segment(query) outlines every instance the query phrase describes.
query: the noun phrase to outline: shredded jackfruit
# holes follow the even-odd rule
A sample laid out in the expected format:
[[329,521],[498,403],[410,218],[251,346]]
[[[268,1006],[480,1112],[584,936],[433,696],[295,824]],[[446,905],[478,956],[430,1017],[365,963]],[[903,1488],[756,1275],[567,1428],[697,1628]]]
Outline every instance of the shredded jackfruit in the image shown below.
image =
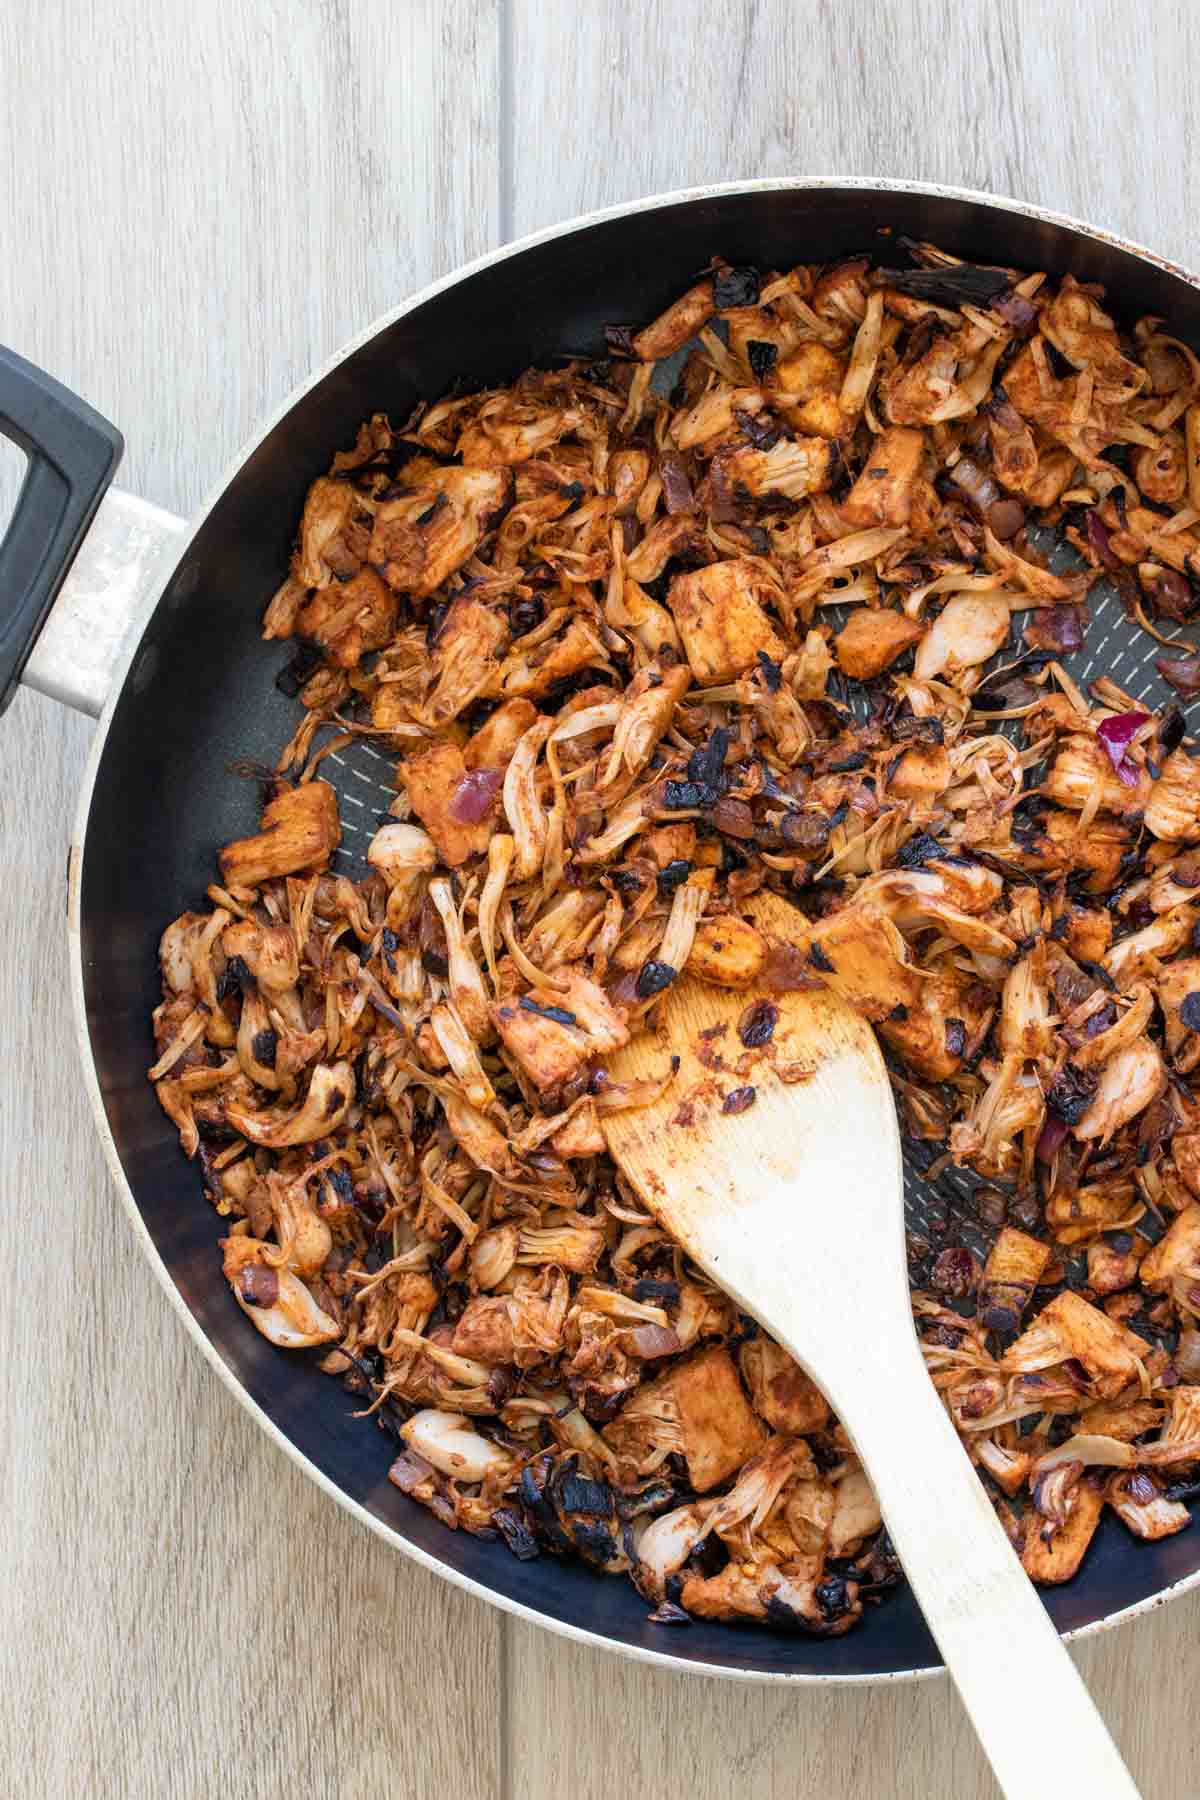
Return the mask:
[[[681,977],[747,989],[746,1055],[770,1033],[770,985],[828,986],[866,1014],[885,1041],[904,1125],[933,1170],[952,1164],[975,1178],[995,1239],[982,1267],[948,1220],[936,1242],[912,1244],[916,1320],[932,1378],[1039,1581],[1073,1575],[1106,1505],[1144,1539],[1188,1523],[1172,1482],[1200,1462],[1195,1323],[1200,1305],[1200,759],[1179,715],[1150,709],[1103,676],[1084,694],[1062,663],[1087,637],[1089,592],[1102,575],[1168,647],[1200,604],[1200,361],[1151,318],[1122,333],[1094,287],[975,266],[917,244],[911,270],[873,269],[865,258],[765,273],[717,262],[656,321],[610,331],[610,355],[420,407],[402,428],[377,413],[309,490],[290,572],[266,608],[264,637],[303,640],[302,710],[258,832],[221,850],[221,884],[163,932],[152,1082],[223,1221],[223,1270],[240,1309],[274,1345],[309,1347],[405,1440],[391,1479],[449,1525],[630,1576],[661,1617],[751,1618],[836,1634],[898,1578],[870,1486],[819,1391],[649,1220],[604,1152],[604,1114],[660,1097],[672,1075],[622,1085],[607,1065]],[[322,760],[358,734],[395,759],[397,796],[357,879],[334,871],[342,827]],[[760,886],[785,894],[806,917],[802,952],[783,957],[740,913]],[[1200,688],[1186,642],[1165,677],[1186,694]],[[1038,527],[1075,553],[1050,569]],[[682,370],[656,381],[656,363],[683,350]]]

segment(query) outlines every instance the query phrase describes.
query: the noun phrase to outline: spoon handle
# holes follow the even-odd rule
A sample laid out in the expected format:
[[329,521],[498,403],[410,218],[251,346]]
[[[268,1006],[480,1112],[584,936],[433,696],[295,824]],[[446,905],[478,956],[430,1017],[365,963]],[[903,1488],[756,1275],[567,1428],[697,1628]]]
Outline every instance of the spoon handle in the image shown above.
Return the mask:
[[1096,1800],[1136,1799],[1137,1790],[1064,1644],[1010,1544],[924,1367],[914,1338],[911,1354],[897,1346],[884,1371],[855,1356],[827,1359],[839,1376],[828,1393],[874,1483],[889,1534],[1003,1792],[1011,1800],[1043,1800],[1048,1794],[1081,1792]]

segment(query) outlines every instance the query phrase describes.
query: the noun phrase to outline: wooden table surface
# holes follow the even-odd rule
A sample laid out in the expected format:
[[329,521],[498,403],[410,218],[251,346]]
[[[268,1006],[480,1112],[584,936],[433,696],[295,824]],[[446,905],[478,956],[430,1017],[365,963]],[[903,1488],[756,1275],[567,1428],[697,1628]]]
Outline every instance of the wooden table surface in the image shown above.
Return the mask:
[[[420,284],[503,240],[598,205],[705,180],[798,172],[916,176],[1018,195],[1112,226],[1196,266],[1199,160],[1193,127],[1200,11],[1186,0],[1138,9],[1112,0],[640,0],[396,0],[384,5],[332,0],[44,0],[35,8],[0,7],[0,338],[80,390],[127,433],[123,482],[177,512],[191,509],[260,415],[345,338]],[[406,1563],[324,1498],[265,1440],[202,1362],[140,1258],[106,1173],[78,1080],[63,932],[66,845],[91,724],[24,693],[3,721],[0,797],[0,1221],[7,1248],[0,1290],[0,1787],[5,1795],[528,1797],[818,1796],[833,1800],[996,1793],[946,1680],[887,1691],[788,1692],[657,1674],[512,1621]],[[1200,1593],[1080,1647],[1077,1659],[1149,1800],[1195,1800]],[[0,439],[0,501],[12,496],[18,459]],[[1051,1729],[1033,1694],[1020,1731]]]

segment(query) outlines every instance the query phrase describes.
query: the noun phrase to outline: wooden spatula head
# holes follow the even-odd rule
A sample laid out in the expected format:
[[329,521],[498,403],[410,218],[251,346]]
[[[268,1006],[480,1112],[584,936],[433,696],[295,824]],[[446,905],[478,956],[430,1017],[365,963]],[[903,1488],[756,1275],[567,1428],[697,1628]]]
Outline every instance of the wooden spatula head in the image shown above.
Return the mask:
[[[782,1288],[793,1301],[797,1285],[817,1287],[825,1298],[812,1308],[813,1343],[797,1345],[805,1362],[815,1364],[830,1341],[820,1318],[826,1304],[839,1311],[882,1303],[908,1310],[903,1251],[902,1170],[894,1105],[880,1051],[869,1025],[825,990],[777,992],[767,985],[731,990],[683,976],[666,993],[658,1035],[645,1034],[623,1051],[611,1071],[622,1080],[661,1074],[666,1055],[679,1057],[679,1069],[665,1096],[650,1106],[611,1115],[605,1126],[611,1152],[649,1210],[746,1311],[766,1321]],[[744,914],[771,944],[802,944],[807,923],[795,908],[772,894],[750,900]],[[772,1013],[776,1013],[770,1038],[756,1045]]]
[[[912,1325],[904,1257],[902,1169],[894,1105],[881,1055],[869,1026],[828,992],[727,991],[684,977],[668,989],[659,1036],[644,1036],[624,1050],[613,1071],[622,1078],[661,1074],[665,1054],[680,1058],[675,1081],[655,1105],[609,1116],[605,1127],[611,1151],[645,1204],[699,1264],[821,1384],[875,1484],[889,1531],[1007,1796],[1027,1800],[1070,1787],[1109,1800],[1136,1800],[1136,1790],[1005,1535],[922,1363]],[[767,894],[751,901],[746,914],[769,941],[804,944],[805,920],[785,902]],[[1019,1721],[1032,1693],[1056,1726],[1031,1758]],[[765,999],[779,1008],[772,1035],[762,1046],[748,1014]]]

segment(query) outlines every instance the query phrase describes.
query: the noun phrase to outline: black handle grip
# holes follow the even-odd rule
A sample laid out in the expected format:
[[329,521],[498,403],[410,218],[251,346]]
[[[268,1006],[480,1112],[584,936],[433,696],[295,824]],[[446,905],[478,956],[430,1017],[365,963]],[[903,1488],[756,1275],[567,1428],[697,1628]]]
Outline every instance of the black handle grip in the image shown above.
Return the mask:
[[7,708],[39,632],[121,458],[124,446],[121,434],[81,398],[13,352],[0,345],[0,432],[22,448],[30,461],[9,528],[0,544],[0,714]]

